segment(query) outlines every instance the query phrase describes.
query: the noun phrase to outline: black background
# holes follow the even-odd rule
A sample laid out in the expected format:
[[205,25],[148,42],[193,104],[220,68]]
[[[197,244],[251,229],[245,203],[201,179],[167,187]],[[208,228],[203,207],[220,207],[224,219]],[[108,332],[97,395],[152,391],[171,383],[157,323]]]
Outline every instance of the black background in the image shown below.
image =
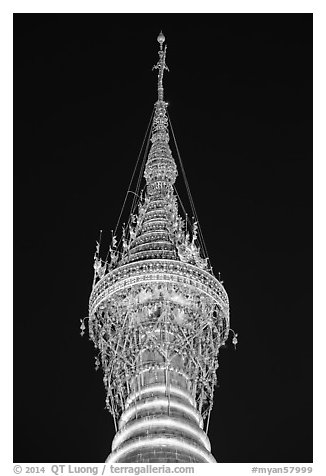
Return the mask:
[[15,223],[14,462],[101,462],[107,457],[114,431],[111,417],[105,409],[105,394],[101,373],[94,370],[94,351],[92,343],[79,335],[79,319],[86,316],[93,275],[93,253],[101,228],[105,252],[111,230],[115,226],[156,97],[157,73],[150,70],[158,58],[157,35],[162,28],[168,44],[167,63],[171,71],[165,74],[165,96],[209,253],[215,272],[221,271],[231,304],[231,325],[240,335],[236,352],[230,342],[220,355],[219,381],[209,432],[213,455],[221,462],[312,462],[312,288],[311,277],[312,233],[312,14],[14,14],[14,186]]

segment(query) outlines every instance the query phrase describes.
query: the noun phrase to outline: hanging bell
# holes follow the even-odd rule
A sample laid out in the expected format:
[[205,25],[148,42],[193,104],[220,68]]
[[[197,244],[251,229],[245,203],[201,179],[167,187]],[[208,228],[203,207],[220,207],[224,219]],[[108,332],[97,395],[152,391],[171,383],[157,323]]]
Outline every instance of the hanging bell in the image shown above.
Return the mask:
[[234,334],[234,336],[232,340],[232,342],[235,348],[236,348],[236,344],[238,343],[237,335],[239,334]]

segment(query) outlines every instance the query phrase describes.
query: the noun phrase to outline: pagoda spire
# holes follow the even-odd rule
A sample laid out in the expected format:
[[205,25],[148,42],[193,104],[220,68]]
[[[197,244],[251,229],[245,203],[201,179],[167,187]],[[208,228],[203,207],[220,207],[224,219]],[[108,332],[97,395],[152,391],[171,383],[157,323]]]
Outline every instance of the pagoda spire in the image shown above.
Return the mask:
[[[116,236],[112,236],[111,259],[105,267],[101,266],[98,249],[95,258],[95,276],[89,303],[89,335],[98,351],[95,360],[96,369],[102,367],[104,374],[103,379],[106,390],[106,406],[113,416],[116,432],[107,463],[194,463],[215,462],[207,434],[217,378],[219,348],[224,344],[230,331],[228,297],[223,287],[208,267],[207,258],[202,258],[196,221],[189,231],[178,210],[178,198],[174,186],[178,173],[169,143],[169,122],[167,104],[164,100],[163,79],[166,57],[165,37],[161,31],[157,39],[160,45],[159,60],[154,69],[158,69],[158,98],[155,103],[151,134],[144,157],[144,178],[146,182],[143,196],[139,197],[138,210],[135,215],[133,207],[127,226],[123,226],[121,247],[117,242]],[[80,330],[84,333],[85,325],[83,319]]]
[[168,72],[169,70],[165,62],[166,58],[167,45],[166,44],[163,50],[163,44],[165,41],[165,37],[163,33],[161,31],[157,39],[160,45],[160,49],[158,52],[159,57],[159,61],[157,63],[153,68],[154,69],[158,69],[158,101],[163,101],[164,99],[163,77],[165,68]]

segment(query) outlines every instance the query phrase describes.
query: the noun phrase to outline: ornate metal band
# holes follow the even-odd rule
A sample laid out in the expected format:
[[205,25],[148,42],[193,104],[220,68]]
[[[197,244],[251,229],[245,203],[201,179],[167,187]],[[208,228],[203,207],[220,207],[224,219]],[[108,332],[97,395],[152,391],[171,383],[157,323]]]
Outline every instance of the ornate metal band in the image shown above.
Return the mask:
[[108,463],[113,463],[124,462],[119,460],[135,450],[139,450],[141,451],[145,448],[153,448],[162,446],[171,448],[175,450],[184,451],[191,454],[196,458],[202,459],[202,462],[212,463],[216,463],[216,461],[212,454],[200,446],[195,444],[192,444],[182,439],[174,437],[143,437],[132,441],[112,452],[108,457],[106,461]]
[[179,411],[183,413],[201,428],[203,428],[203,420],[201,414],[194,408],[187,405],[182,402],[174,401],[173,398],[169,399],[168,397],[154,398],[156,397],[139,402],[137,405],[129,407],[125,412],[123,412],[119,421],[119,429],[123,428],[129,421],[133,419],[136,414],[145,411],[151,411],[153,414],[160,409],[165,412],[168,408]]
[[168,428],[172,431],[176,432],[177,431],[189,436],[190,438],[201,442],[204,447],[209,451],[212,449],[208,438],[204,431],[186,420],[168,416],[162,416],[158,417],[152,416],[147,417],[144,417],[139,420],[134,420],[120,430],[115,436],[112,443],[112,451],[116,450],[119,446],[129,439],[133,438],[137,433],[147,431],[163,428]]
[[[131,393],[128,397],[125,403],[125,411],[133,402],[137,402],[140,399],[146,396],[146,395],[155,393],[156,395],[163,394],[165,395],[167,391],[167,386],[162,384],[154,384],[140,389],[136,392]],[[168,392],[172,395],[186,399],[190,404],[195,407],[196,403],[194,398],[190,396],[189,392],[188,392],[172,385],[169,385]]]
[[229,303],[227,295],[221,283],[212,275],[206,271],[190,264],[174,260],[158,260],[146,260],[124,265],[113,270],[102,278],[95,286],[91,294],[89,304],[89,316],[93,315],[100,303],[122,289],[125,289],[141,283],[158,282],[163,282],[181,284],[193,287],[207,295],[221,307],[228,316]]

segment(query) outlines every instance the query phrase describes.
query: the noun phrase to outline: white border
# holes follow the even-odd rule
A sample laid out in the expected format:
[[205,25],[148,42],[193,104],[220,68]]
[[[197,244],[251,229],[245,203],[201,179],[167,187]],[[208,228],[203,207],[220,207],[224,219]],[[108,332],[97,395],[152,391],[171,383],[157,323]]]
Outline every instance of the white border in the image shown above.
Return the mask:
[[[8,464],[8,459],[12,462],[12,364],[9,356],[12,356],[12,259],[12,80],[12,12],[31,12],[93,13],[136,12],[165,12],[256,13],[260,12],[287,13],[314,12],[314,201],[314,291],[315,326],[314,339],[315,350],[314,357],[315,432],[314,453],[315,468],[325,462],[325,403],[326,399],[325,384],[325,350],[324,336],[326,313],[324,296],[325,292],[325,248],[326,244],[325,221],[325,163],[326,159],[325,146],[325,113],[326,109],[325,98],[326,79],[325,72],[325,27],[326,23],[324,1],[292,1],[288,0],[260,1],[220,1],[182,2],[167,0],[163,2],[114,2],[94,0],[84,1],[63,0],[31,1],[5,1],[1,2],[0,29],[0,44],[2,68],[1,81],[1,129],[2,133],[0,171],[0,195],[2,227],[1,266],[2,314],[2,331],[3,339],[0,354],[2,387],[5,391],[1,392],[1,463],[7,463],[3,474],[11,474],[12,466]],[[249,471],[249,465],[228,465],[233,468],[230,474],[243,474],[242,467]],[[326,474],[325,464],[322,470],[313,474]],[[221,474],[226,474],[219,466]]]

